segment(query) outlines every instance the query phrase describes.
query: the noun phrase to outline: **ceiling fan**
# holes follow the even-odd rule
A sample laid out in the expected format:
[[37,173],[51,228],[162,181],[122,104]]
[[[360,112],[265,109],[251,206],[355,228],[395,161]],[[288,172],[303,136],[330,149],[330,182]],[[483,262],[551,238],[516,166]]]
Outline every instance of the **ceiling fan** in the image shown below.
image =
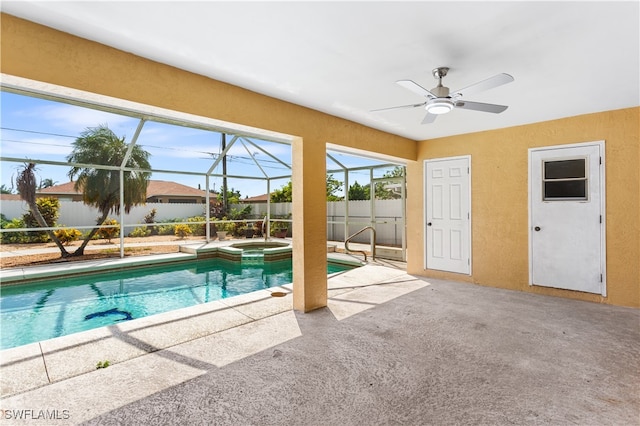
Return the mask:
[[442,80],[447,74],[450,68],[446,67],[439,67],[432,70],[432,74],[438,81],[438,86],[430,90],[424,88],[411,80],[399,80],[395,82],[405,88],[428,99],[424,103],[414,104],[373,110],[372,112],[376,112],[397,109],[424,107],[427,113],[421,124],[426,124],[433,123],[438,115],[447,113],[457,108],[494,113],[500,113],[506,110],[508,106],[468,101],[464,100],[465,97],[471,94],[497,87],[515,81],[511,75],[504,73],[498,74],[494,76],[456,91],[450,92],[449,88],[442,85]]

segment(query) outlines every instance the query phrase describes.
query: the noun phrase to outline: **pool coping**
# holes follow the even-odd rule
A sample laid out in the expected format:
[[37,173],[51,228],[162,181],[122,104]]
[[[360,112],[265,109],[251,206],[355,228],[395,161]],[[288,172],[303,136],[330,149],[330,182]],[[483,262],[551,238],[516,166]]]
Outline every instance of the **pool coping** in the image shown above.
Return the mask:
[[[96,370],[99,362],[107,361],[111,364],[116,364],[209,336],[293,310],[293,284],[287,284],[246,294],[137,319],[118,324],[63,336],[0,351],[0,397],[7,397]],[[361,267],[329,275],[328,297],[332,298],[341,297],[348,302],[331,300],[337,308],[335,316],[350,315],[353,310],[369,309],[373,304],[348,304],[349,292],[375,285],[395,285],[400,287],[393,290],[402,294],[427,285],[411,276],[408,280],[405,271],[378,265],[366,265]]]
[[70,274],[77,275],[85,273],[94,273],[100,271],[116,270],[134,266],[150,266],[155,264],[159,264],[189,260],[196,260],[198,255],[186,253],[172,253],[170,254],[164,254],[119,258],[120,259],[113,258],[101,260],[75,261],[67,263],[63,262],[44,265],[5,269],[0,270],[0,281],[2,286],[9,285],[18,285],[23,283],[28,280],[48,279]]
[[[241,259],[242,249],[235,246],[244,245],[251,247],[263,245],[265,243],[251,240],[230,240],[226,241],[203,242],[181,245],[180,252],[175,253],[127,257],[98,260],[53,263],[45,265],[0,269],[0,286],[15,285],[21,284],[28,280],[48,279],[71,274],[75,275],[135,267],[143,267],[174,262],[203,259],[218,257],[225,259],[238,261]],[[286,240],[271,240],[266,243],[277,246],[265,249],[265,261],[275,261],[290,258],[292,251],[291,242]],[[357,267],[365,263],[350,254],[328,252],[328,261],[335,263]]]

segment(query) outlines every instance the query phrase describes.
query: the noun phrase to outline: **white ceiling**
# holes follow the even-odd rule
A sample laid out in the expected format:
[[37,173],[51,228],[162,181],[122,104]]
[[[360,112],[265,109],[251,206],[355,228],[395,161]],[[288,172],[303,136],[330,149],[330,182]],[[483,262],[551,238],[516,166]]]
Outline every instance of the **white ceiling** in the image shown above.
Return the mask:
[[[130,1],[1,1],[1,11],[117,48],[141,56],[412,139],[419,140],[525,124],[588,113],[640,106],[640,3],[636,1],[617,2],[429,1],[282,2],[160,1]],[[506,112],[495,114],[457,109],[429,124],[420,124],[426,112],[420,108],[371,113],[374,109],[418,103],[426,99],[394,83],[400,79],[411,79],[431,90],[437,83],[430,71],[437,66],[451,67],[443,85],[455,90],[503,72],[513,75],[514,82],[473,95],[467,100],[508,105]]]

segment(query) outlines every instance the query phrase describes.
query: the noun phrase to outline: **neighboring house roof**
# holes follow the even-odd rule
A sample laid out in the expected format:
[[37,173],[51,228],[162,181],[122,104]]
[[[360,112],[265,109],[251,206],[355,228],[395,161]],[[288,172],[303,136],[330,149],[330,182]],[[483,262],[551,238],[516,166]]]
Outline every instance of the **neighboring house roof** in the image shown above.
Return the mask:
[[252,197],[249,197],[239,200],[243,203],[266,203],[268,200],[269,194],[264,194]]
[[[200,189],[194,188],[174,182],[157,180],[150,180],[147,189],[147,194],[146,198],[162,196],[189,196],[206,197],[206,191]],[[74,189],[75,182],[68,182],[63,184],[53,186],[39,190],[37,194],[41,196],[52,195],[79,195],[81,192]]]
[[37,193],[39,195],[43,194],[46,195],[50,194],[54,194],[58,195],[63,194],[73,195],[80,194],[80,192],[74,189],[75,181],[66,183],[45,188],[38,190]]
[[16,201],[14,200],[20,201],[21,199],[20,195],[18,194],[0,194],[0,200],[5,201]]
[[184,185],[174,182],[168,181],[150,180],[147,189],[147,198],[155,196],[166,196],[170,195],[175,196],[193,196],[206,197],[206,191]]

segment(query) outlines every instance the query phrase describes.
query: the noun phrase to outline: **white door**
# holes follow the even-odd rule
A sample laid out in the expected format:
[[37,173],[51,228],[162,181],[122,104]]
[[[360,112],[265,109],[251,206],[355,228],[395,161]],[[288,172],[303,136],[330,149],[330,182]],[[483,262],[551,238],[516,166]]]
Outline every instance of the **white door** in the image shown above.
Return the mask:
[[470,157],[458,157],[447,159],[431,160],[425,161],[425,269],[434,269],[466,274],[470,274]]
[[603,165],[604,144],[598,143],[529,150],[530,218],[530,284],[585,292],[605,294],[604,253],[604,204]]

